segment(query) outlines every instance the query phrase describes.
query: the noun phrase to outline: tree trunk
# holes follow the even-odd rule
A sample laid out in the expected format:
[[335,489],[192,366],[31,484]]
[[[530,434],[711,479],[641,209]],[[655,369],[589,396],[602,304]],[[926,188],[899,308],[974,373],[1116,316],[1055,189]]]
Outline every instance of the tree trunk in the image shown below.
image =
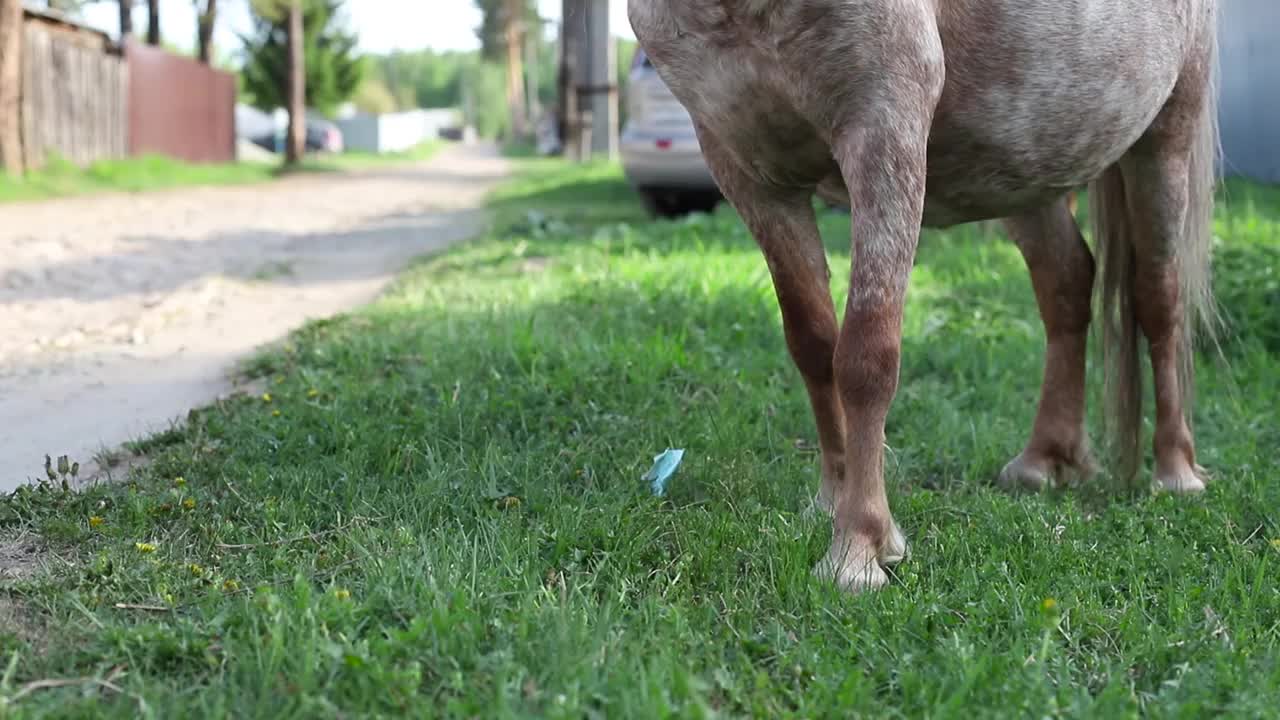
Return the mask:
[[558,81],[558,118],[561,143],[566,157],[576,157],[579,130],[578,113],[578,84],[577,75],[579,65],[577,61],[578,49],[577,37],[574,21],[578,16],[578,3],[574,0],[562,0],[562,18],[560,32],[560,63]]
[[21,0],[0,0],[0,172],[17,175],[23,172],[23,161],[21,141],[21,85],[22,73],[21,64],[23,29],[23,9]]
[[133,33],[132,12],[133,4],[133,0],[118,0],[119,16],[120,41],[123,43],[125,39]]
[[507,67],[507,98],[512,124],[512,132],[517,138],[525,139],[528,135],[524,87],[525,79],[523,70],[524,0],[508,0],[507,9],[505,16],[506,25],[504,34],[506,43]]
[[155,46],[160,45],[160,39],[159,0],[147,0],[148,6],[148,25],[147,40],[148,44]]
[[287,90],[289,123],[286,144],[286,165],[294,166],[303,158],[305,151],[305,131],[306,123],[305,110],[305,69],[303,27],[303,20],[300,0],[292,0],[288,10],[287,46],[288,54],[288,66],[287,70],[288,84]]
[[217,15],[217,0],[206,0],[204,12],[199,15],[198,22],[198,60],[206,65],[211,65],[212,49],[212,37]]

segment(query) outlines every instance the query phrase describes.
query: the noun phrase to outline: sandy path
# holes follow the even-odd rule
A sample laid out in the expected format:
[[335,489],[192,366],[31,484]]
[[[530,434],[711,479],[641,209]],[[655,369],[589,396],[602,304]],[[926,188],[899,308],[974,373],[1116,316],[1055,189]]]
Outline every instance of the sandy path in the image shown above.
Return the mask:
[[68,455],[88,468],[96,452],[158,429],[229,389],[227,373],[236,360],[312,318],[330,315],[372,299],[410,258],[468,237],[479,230],[484,217],[477,208],[485,193],[506,172],[506,163],[488,146],[451,146],[426,164],[330,176],[307,176],[260,186],[91,197],[0,207],[0,492],[43,475],[43,455]]

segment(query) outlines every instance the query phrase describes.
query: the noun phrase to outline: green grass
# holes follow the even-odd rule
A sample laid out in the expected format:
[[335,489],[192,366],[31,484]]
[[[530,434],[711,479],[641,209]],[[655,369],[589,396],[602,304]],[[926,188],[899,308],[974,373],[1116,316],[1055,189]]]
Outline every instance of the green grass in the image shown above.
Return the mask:
[[[17,178],[0,173],[0,203],[28,201],[101,192],[141,192],[181,187],[233,185],[266,182],[288,173],[275,163],[243,162],[224,164],[190,164],[162,156],[154,155],[120,160],[100,161],[82,169],[67,161],[55,158],[46,167]],[[426,161],[444,145],[439,142],[428,142],[402,152],[380,154],[356,152],[307,158],[296,172],[351,171],[388,165]]]
[[395,152],[379,153],[352,151],[310,159],[304,165],[304,169],[319,170],[327,169],[344,170],[353,170],[390,165],[427,161],[446,145],[443,141],[428,141],[409,149]]
[[[246,366],[264,388],[193,413],[185,425],[136,446],[152,458],[133,483],[70,495],[49,487],[22,491],[0,504],[0,539],[35,532],[56,560],[51,574],[8,582],[0,593],[1,700],[16,717],[438,717],[1179,717],[1280,715],[1280,486],[1277,482],[1280,191],[1235,184],[1219,220],[1220,293],[1233,324],[1220,359],[1202,362],[1197,422],[1200,457],[1217,475],[1202,499],[1120,494],[1098,485],[1036,496],[1009,496],[992,487],[993,476],[1024,440],[1035,408],[1043,341],[1026,272],[1010,243],[966,229],[925,233],[908,303],[901,387],[890,419],[886,468],[894,511],[915,550],[885,591],[851,598],[809,576],[831,532],[798,512],[817,484],[814,430],[802,385],[786,354],[769,276],[750,238],[731,212],[664,224],[647,221],[614,167],[529,163],[530,172],[495,195],[495,232],[411,269],[386,298],[361,311],[312,324]],[[667,498],[651,497],[641,476],[664,447],[687,449]],[[822,216],[834,268],[847,268],[847,217]],[[42,678],[108,678],[121,692],[87,682],[33,690]]]

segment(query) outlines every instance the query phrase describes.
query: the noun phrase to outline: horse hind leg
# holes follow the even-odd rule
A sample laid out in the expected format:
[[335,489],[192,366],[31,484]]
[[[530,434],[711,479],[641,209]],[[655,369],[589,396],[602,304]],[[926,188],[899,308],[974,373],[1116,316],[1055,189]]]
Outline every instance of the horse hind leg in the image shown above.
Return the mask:
[[1021,251],[1028,268],[1046,332],[1047,343],[1040,400],[1030,439],[1022,452],[1004,467],[998,479],[1005,488],[1041,490],[1053,480],[1064,480],[1068,474],[1087,478],[1094,470],[1084,426],[1086,352],[1095,264],[1074,220],[1068,199],[1064,198],[1047,207],[1004,221],[1008,232]]
[[1193,65],[1176,86],[1173,97],[1138,143],[1103,178],[1113,188],[1107,204],[1123,204],[1126,243],[1118,246],[1107,236],[1108,222],[1103,217],[1100,238],[1109,246],[1104,278],[1104,311],[1113,325],[1111,344],[1120,346],[1120,356],[1127,356],[1117,381],[1113,367],[1107,370],[1121,391],[1113,394],[1130,408],[1119,417],[1123,475],[1130,476],[1136,471],[1141,388],[1135,352],[1137,329],[1146,337],[1153,375],[1156,410],[1154,439],[1155,485],[1160,489],[1184,494],[1204,490],[1205,473],[1196,463],[1193,439],[1187,419],[1192,388],[1193,329],[1200,322],[1212,329],[1213,316],[1209,269],[1216,146],[1215,110],[1205,73],[1206,65]]

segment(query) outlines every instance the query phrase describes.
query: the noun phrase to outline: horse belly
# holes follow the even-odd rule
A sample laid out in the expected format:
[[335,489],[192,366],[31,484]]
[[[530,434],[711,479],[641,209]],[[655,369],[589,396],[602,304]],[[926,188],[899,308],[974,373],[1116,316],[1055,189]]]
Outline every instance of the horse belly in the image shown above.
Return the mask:
[[[1038,207],[1098,176],[1139,140],[1170,96],[1183,64],[1187,32],[1188,0],[1174,0],[1155,12],[1141,0],[942,0],[955,16],[940,14],[940,30],[947,58],[947,79],[930,133],[925,224],[941,225],[1013,215]],[[983,11],[997,43],[984,36],[978,43],[966,18]]]

